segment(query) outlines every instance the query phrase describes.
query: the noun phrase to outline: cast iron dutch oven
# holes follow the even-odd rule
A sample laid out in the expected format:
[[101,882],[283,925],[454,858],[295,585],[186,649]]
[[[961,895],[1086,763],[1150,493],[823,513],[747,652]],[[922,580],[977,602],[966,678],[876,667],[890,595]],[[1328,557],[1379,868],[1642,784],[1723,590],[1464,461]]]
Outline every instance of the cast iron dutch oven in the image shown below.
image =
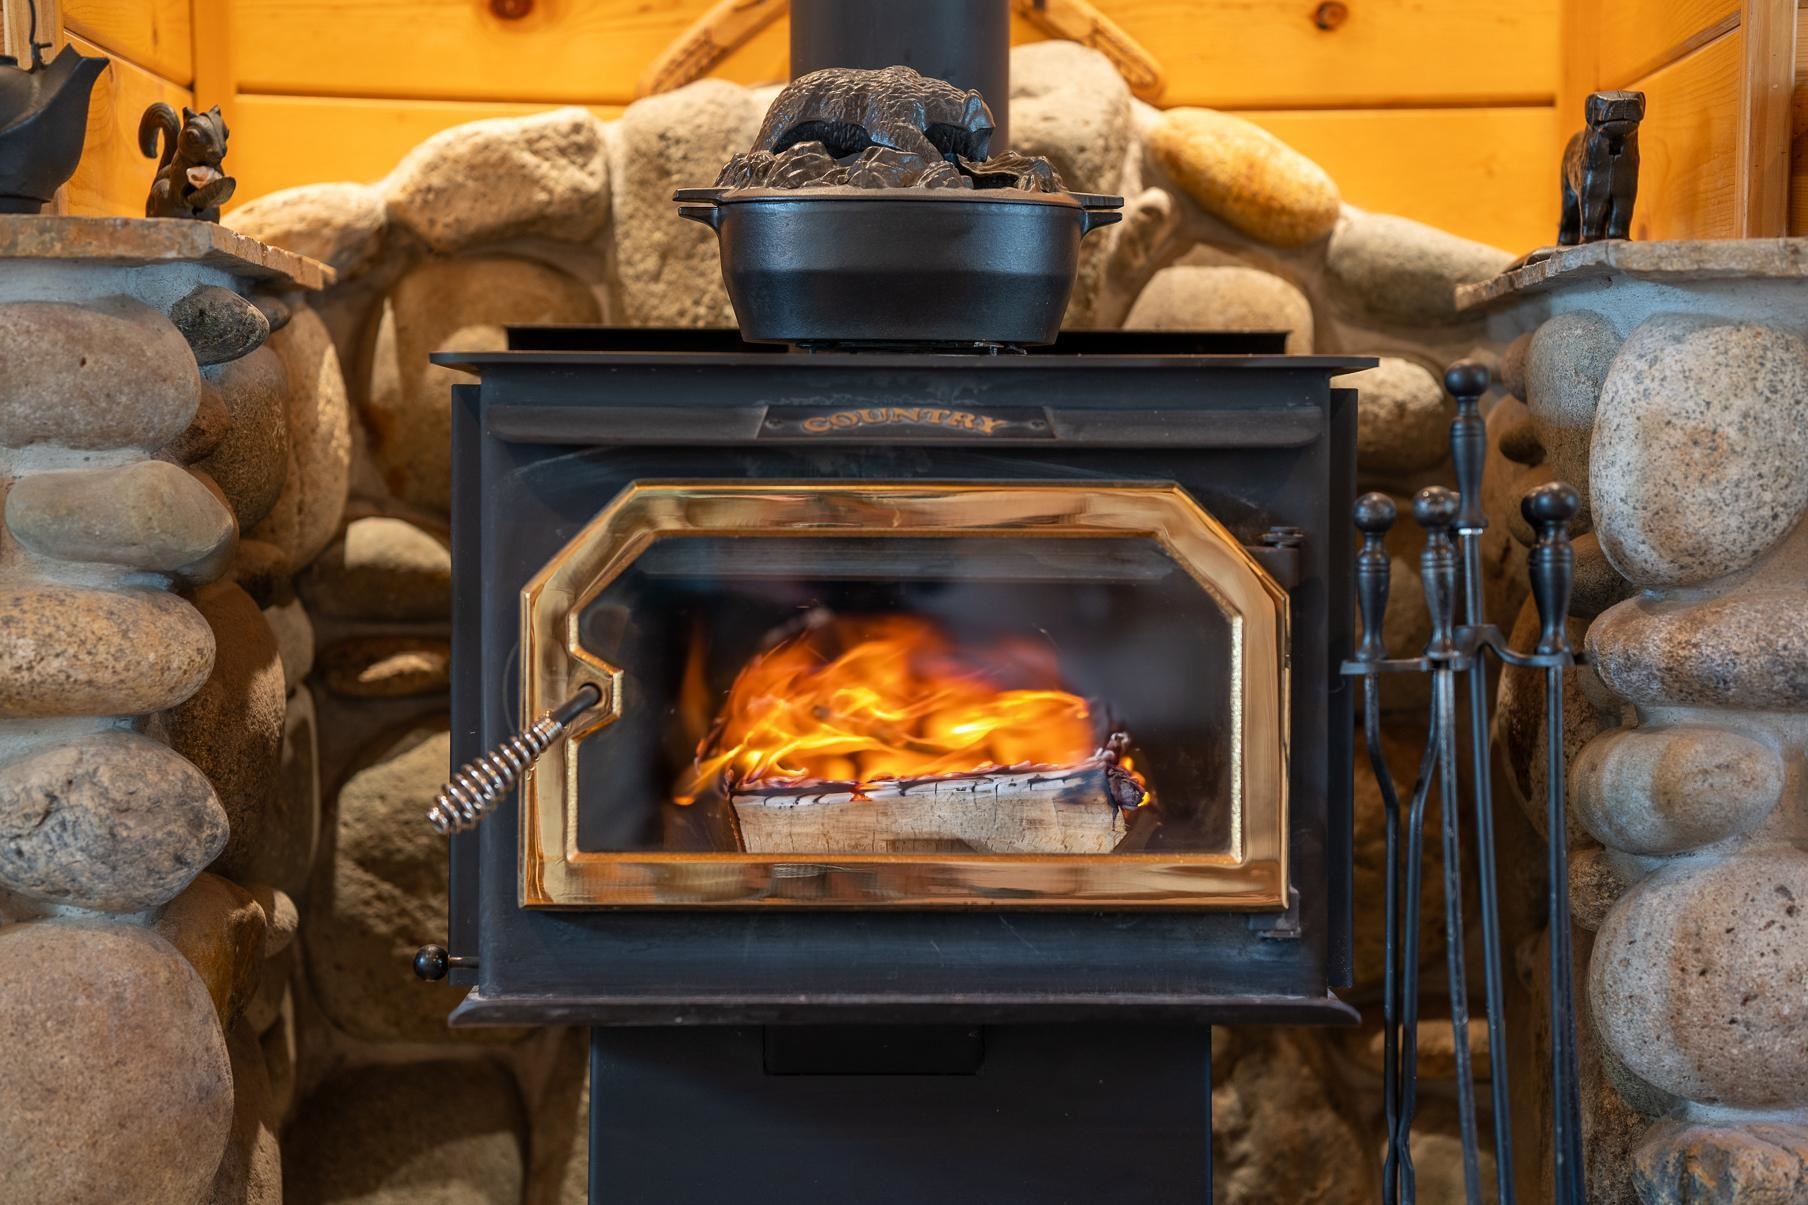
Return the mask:
[[676,191],[680,217],[709,224],[718,234],[723,276],[744,339],[755,342],[822,344],[912,343],[1038,345],[1053,343],[1074,284],[1081,238],[1093,229],[1119,221],[1122,197],[1091,194],[1039,193],[1010,189],[698,188]]

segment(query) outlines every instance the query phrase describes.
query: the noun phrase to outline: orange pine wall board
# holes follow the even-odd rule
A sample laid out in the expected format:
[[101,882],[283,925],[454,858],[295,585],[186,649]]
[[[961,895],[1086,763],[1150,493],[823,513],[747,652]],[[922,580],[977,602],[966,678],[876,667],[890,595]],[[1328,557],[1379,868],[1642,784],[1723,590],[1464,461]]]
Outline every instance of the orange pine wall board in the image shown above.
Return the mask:
[[184,87],[193,83],[193,40],[190,0],[61,0],[63,22],[67,31],[126,59],[149,72]]
[[1742,32],[1736,29],[1631,85],[1647,95],[1647,113],[1640,129],[1640,185],[1631,234],[1640,239],[1723,238],[1741,234],[1737,210],[1742,116],[1740,98],[1745,46]]
[[1525,251],[1554,241],[1558,214],[1558,169],[1555,116],[1552,108],[1514,108],[1276,112],[1240,112],[1326,168],[1349,203],[1368,210],[1399,214],[1511,250]]
[[74,34],[68,39],[83,55],[107,54],[113,60],[92,91],[83,157],[67,188],[68,211],[73,214],[142,216],[146,196],[155,174],[155,162],[139,153],[136,133],[142,112],[159,99],[178,109],[193,102],[188,88],[157,75]]

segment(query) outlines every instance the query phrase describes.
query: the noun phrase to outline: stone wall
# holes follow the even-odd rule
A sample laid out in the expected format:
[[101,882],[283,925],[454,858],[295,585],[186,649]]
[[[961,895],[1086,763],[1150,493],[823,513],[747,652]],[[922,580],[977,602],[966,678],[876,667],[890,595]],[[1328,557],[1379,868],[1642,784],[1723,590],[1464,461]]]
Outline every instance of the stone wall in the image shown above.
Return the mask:
[[[293,1012],[307,1040],[285,1144],[290,1201],[583,1200],[581,1043],[571,1034],[448,1033],[452,991],[411,982],[407,958],[420,943],[444,939],[444,851],[419,818],[447,770],[449,389],[456,376],[425,362],[430,351],[499,348],[507,322],[732,325],[711,232],[674,216],[672,188],[709,183],[727,156],[748,146],[774,91],[708,81],[636,103],[611,123],[578,109],[469,124],[428,139],[377,184],[326,183],[259,198],[228,218],[238,230],[326,261],[341,277],[314,305],[337,352],[352,416],[350,502],[329,546],[297,578],[296,597],[314,625],[320,782],[324,785],[320,853],[304,896]],[[1409,221],[1347,207],[1323,170],[1245,121],[1204,110],[1157,111],[1134,100],[1102,57],[1065,42],[1014,51],[1012,116],[1020,150],[1049,155],[1074,187],[1127,195],[1126,220],[1087,239],[1070,326],[1290,330],[1290,349],[1380,354],[1383,366],[1359,378],[1363,485],[1399,495],[1445,477],[1448,406],[1437,381],[1445,362],[1493,347],[1481,319],[1455,312],[1453,287],[1492,276],[1511,256]],[[1219,1033],[1220,1201],[1368,1201],[1379,1170],[1379,1030],[1350,1033]],[[1358,1003],[1378,1014],[1381,803],[1366,776],[1359,784]],[[1450,1199],[1454,1120],[1429,1103],[1422,1145],[1423,1201]],[[1393,647],[1417,647],[1427,635],[1415,568],[1397,563]],[[1401,725],[1399,774],[1410,779],[1424,696],[1404,687],[1387,699]],[[1509,539],[1498,523],[1490,541],[1498,614],[1518,608],[1502,561]],[[1425,1042],[1450,1050],[1440,991],[1428,992]],[[1442,967],[1442,929],[1431,901],[1425,950],[1430,967]],[[457,1124],[411,1122],[411,1108]],[[1403,529],[1398,555],[1415,553]]]
[[[1808,888],[1808,803],[1801,774],[1808,695],[1808,531],[1800,521],[1808,506],[1808,241],[1588,246],[1465,294],[1470,313],[1491,313],[1497,335],[1521,331],[1509,350],[1514,419],[1500,440],[1528,479],[1560,475],[1586,486],[1572,636],[1585,638],[1592,665],[1573,674],[1563,733],[1569,756],[1570,890],[1575,910],[1582,1033],[1591,1202],[1763,1202],[1808,1199],[1808,958],[1798,900]],[[1546,787],[1531,748],[1545,739],[1541,684],[1509,674],[1502,691],[1503,730],[1523,800],[1541,823]]]
[[8,1201],[273,1202],[281,1198],[279,1130],[295,1084],[297,1041],[288,983],[301,898],[315,844],[313,709],[304,684],[314,640],[286,584],[337,528],[346,490],[348,427],[336,356],[302,294],[324,282],[319,265],[200,224],[0,217],[0,781],[0,1046],[8,1055],[0,1103],[0,1198]]

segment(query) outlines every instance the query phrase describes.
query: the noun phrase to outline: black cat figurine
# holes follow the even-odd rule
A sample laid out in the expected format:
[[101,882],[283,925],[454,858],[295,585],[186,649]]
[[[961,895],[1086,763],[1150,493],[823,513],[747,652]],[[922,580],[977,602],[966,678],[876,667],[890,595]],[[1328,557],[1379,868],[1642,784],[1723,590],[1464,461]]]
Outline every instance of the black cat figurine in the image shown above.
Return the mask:
[[172,106],[158,101],[145,111],[139,126],[139,147],[146,157],[157,157],[160,136],[163,145],[157,173],[146,203],[146,217],[219,221],[221,205],[230,199],[237,182],[221,171],[229,134],[218,105],[201,114],[184,106],[180,122]]

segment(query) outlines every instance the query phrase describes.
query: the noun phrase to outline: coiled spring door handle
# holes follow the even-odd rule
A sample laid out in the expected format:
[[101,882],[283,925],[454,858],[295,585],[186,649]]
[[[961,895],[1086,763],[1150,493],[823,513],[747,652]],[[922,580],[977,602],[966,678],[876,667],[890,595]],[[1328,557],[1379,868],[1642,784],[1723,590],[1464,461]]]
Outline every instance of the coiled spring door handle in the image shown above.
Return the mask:
[[486,817],[490,810],[507,798],[524,773],[567,731],[571,723],[602,700],[602,692],[595,684],[585,684],[577,693],[492,749],[460,767],[442,787],[426,817],[439,834],[448,835],[472,829]]

